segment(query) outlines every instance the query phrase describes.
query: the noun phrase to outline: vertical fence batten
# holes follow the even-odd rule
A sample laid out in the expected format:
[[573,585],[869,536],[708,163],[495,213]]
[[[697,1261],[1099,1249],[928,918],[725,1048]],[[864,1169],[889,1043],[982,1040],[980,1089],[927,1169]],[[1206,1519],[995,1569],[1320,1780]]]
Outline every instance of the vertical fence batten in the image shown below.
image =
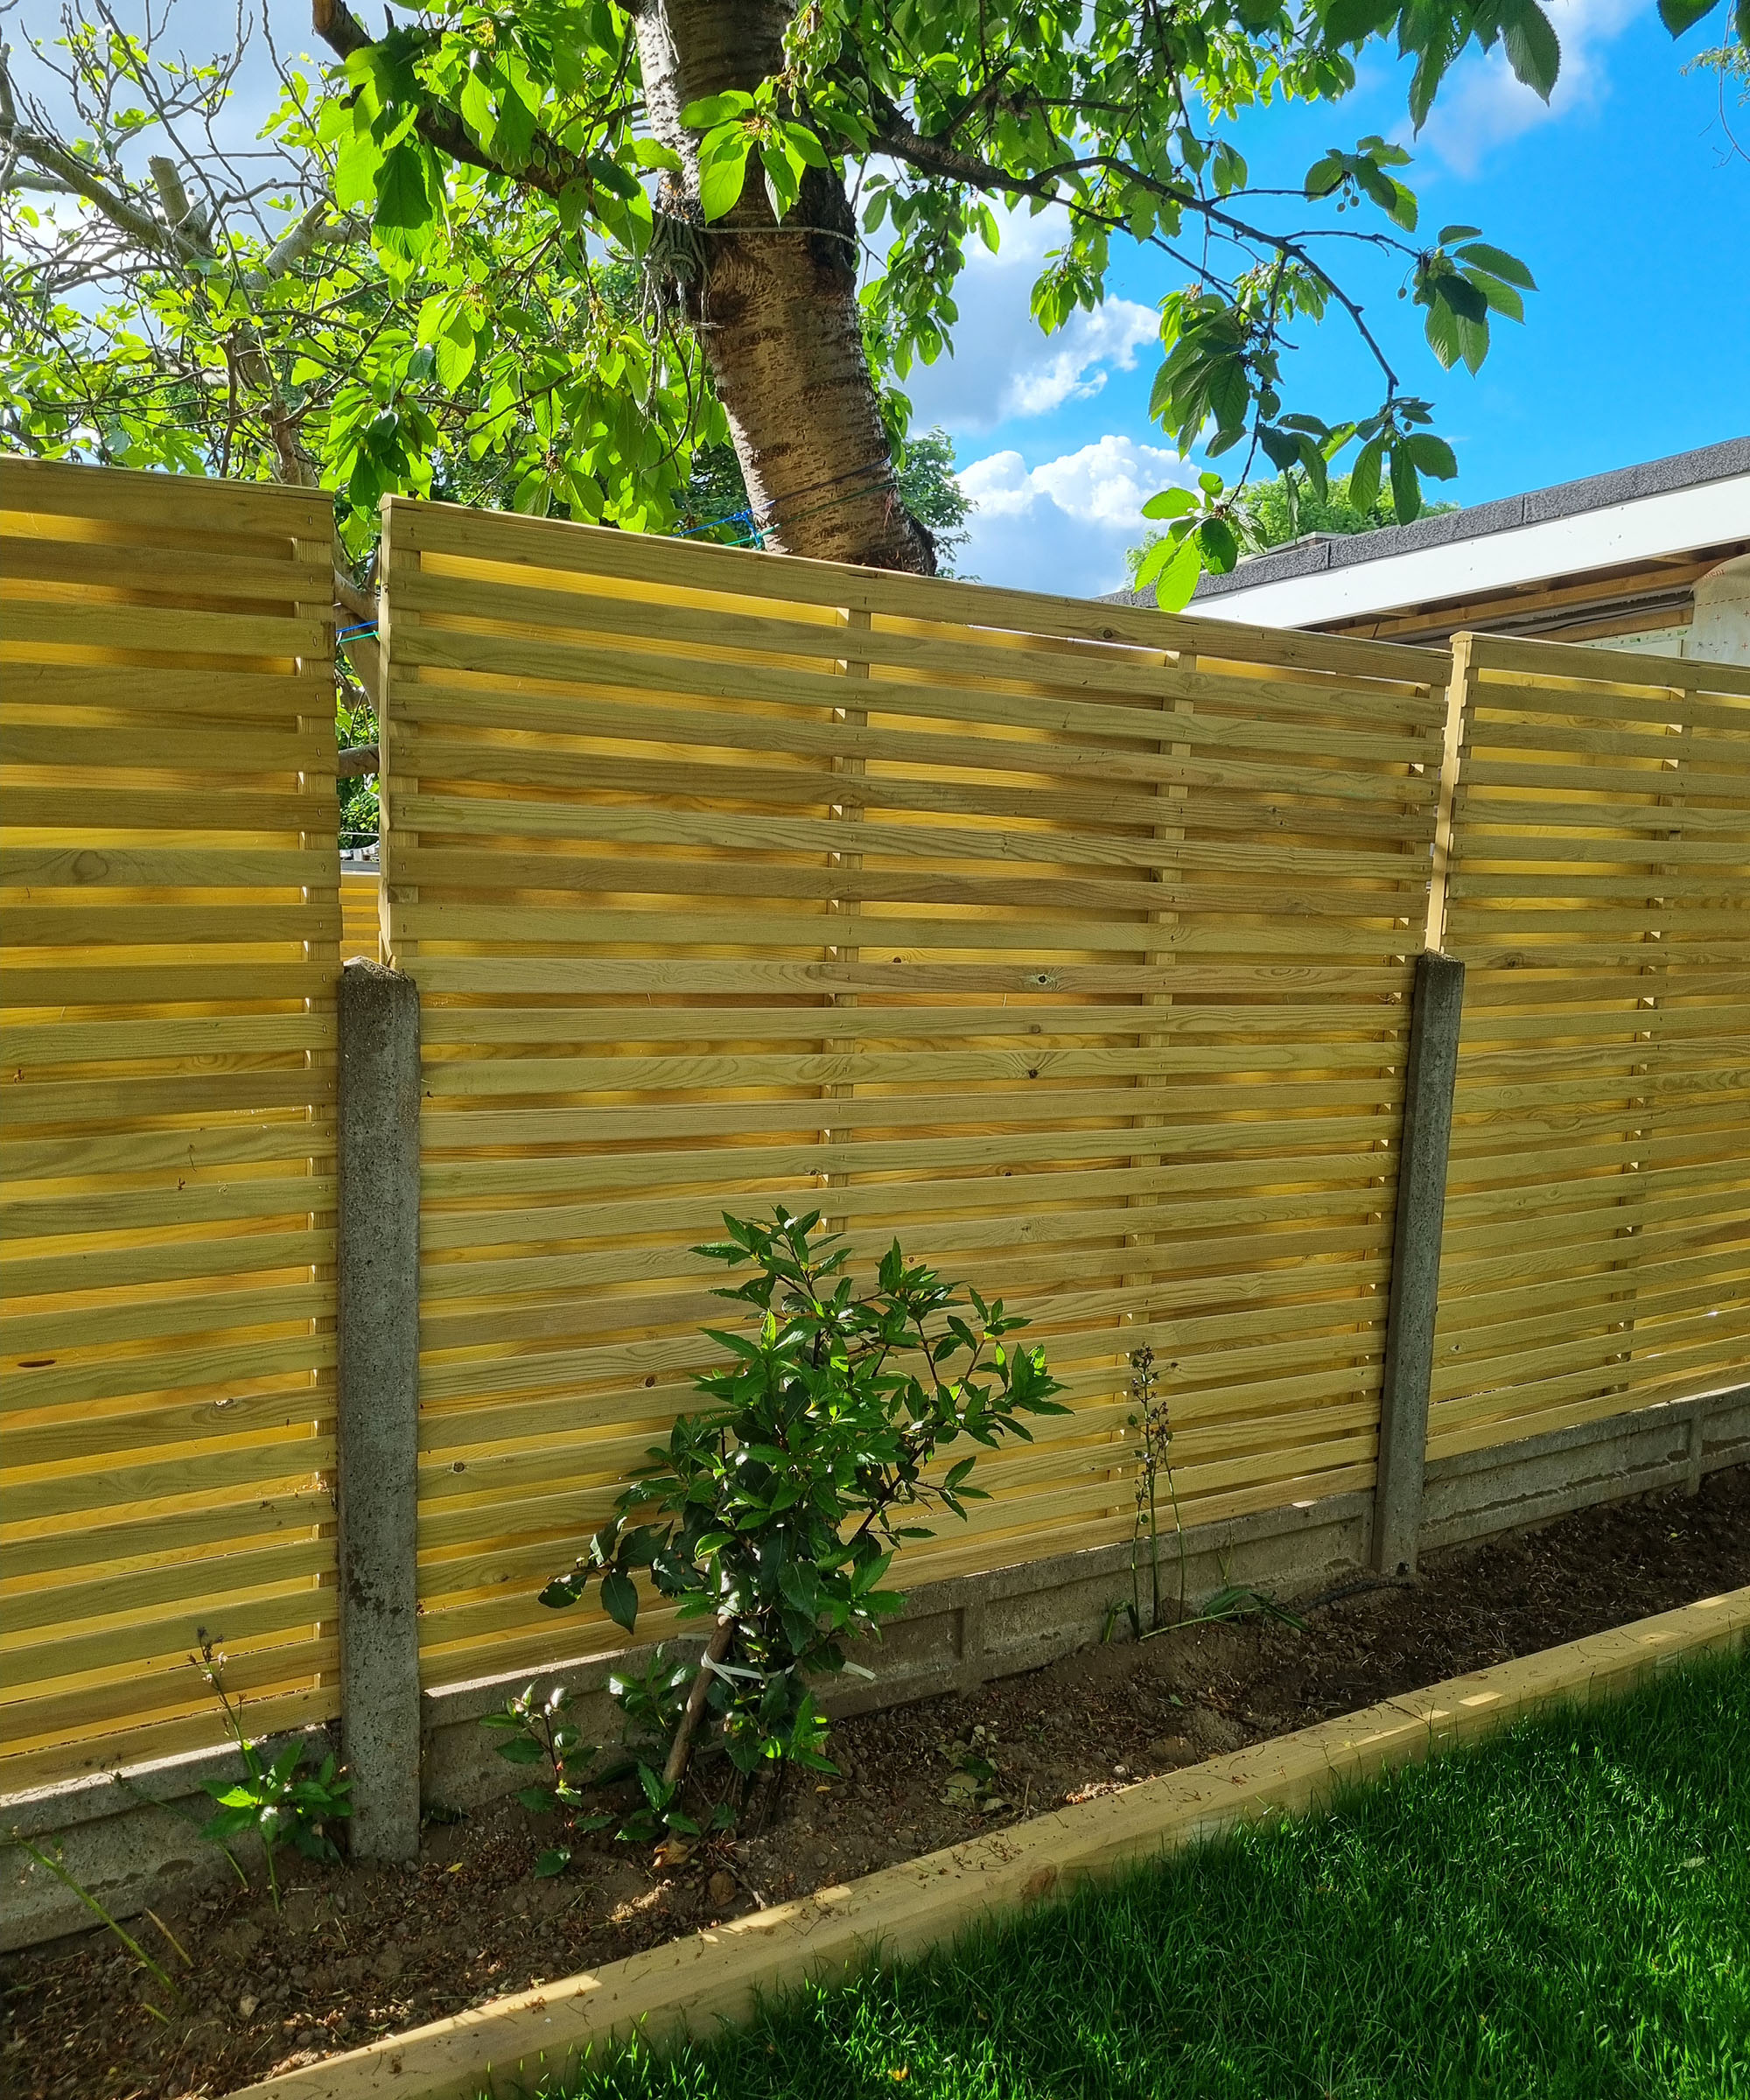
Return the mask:
[[1387,1576],[1414,1572],[1421,1513],[1451,1120],[1459,1051],[1465,978],[1464,965],[1452,957],[1426,952],[1418,958],[1399,1152],[1389,1319],[1381,1402],[1380,1446],[1371,1547],[1373,1566]]
[[420,1725],[416,1580],[419,1275],[419,1001],[413,982],[366,959],[346,964],[340,993],[338,1488],[342,1744],[353,1782],[349,1844],[355,1857],[409,1860],[417,1855],[420,1811]]

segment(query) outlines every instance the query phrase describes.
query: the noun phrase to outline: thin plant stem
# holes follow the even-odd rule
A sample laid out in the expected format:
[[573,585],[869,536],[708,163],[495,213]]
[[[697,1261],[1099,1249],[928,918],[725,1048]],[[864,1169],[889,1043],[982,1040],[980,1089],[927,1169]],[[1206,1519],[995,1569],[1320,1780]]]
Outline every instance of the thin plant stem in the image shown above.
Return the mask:
[[1180,1581],[1178,1618],[1181,1622],[1186,1616],[1187,1581],[1187,1558],[1183,1521],[1177,1497],[1173,1469],[1169,1460],[1165,1468],[1169,1497],[1173,1514],[1178,1547]]
[[264,1820],[262,1830],[264,1858],[273,1909],[277,1914],[281,1908],[280,1892],[274,1857],[276,1838],[277,1834],[277,1819],[276,1816],[270,1822]]
[[[169,1992],[174,2003],[181,2004],[182,1992],[172,1976],[132,1937],[97,1900],[56,1857],[15,1834],[10,1841],[60,1880],[122,1943],[136,1961]],[[147,2006],[156,2018],[167,2022],[167,2017],[156,2006]]]
[[[244,1695],[237,1694],[234,1707],[219,1673],[223,1658],[214,1654],[214,1643],[206,1637],[204,1629],[198,1629],[204,1673],[220,1702],[228,1728],[236,1743],[249,1780],[260,1780],[262,1773],[262,1762],[255,1746],[248,1740],[243,1726]],[[274,1854],[278,1833],[278,1813],[270,1811],[262,1821],[260,1828],[272,1908],[277,1915],[281,1909],[281,1898]]]
[[186,1967],[193,1967],[192,1958],[171,1929],[157,1914],[149,1908],[144,1913],[158,1928],[182,1959]]
[[1161,1621],[1161,1608],[1158,1542],[1158,1516],[1155,1470],[1151,1466],[1148,1480],[1150,1552],[1152,1584],[1152,1623],[1158,1628]]
[[1137,1554],[1144,1522],[1147,1525],[1152,1596],[1151,1632],[1161,1632],[1163,1620],[1158,1562],[1158,1481],[1164,1471],[1178,1535],[1180,1579],[1179,1616],[1184,1617],[1187,1578],[1183,1529],[1170,1456],[1171,1428],[1166,1407],[1157,1393],[1154,1356],[1152,1348],[1145,1345],[1131,1353],[1131,1390],[1140,1412],[1130,1418],[1142,1429],[1141,1473],[1132,1544],[1133,1633],[1142,1638]]

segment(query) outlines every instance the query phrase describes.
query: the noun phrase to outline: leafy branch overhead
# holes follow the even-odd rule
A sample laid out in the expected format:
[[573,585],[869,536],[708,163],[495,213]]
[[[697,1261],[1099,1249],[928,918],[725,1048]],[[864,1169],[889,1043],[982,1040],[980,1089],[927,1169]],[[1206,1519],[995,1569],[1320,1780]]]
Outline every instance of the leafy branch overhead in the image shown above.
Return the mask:
[[[392,16],[379,34],[340,0],[312,0],[326,70],[272,53],[281,88],[236,125],[242,49],[207,58],[118,31],[103,0],[68,0],[61,38],[32,44],[0,101],[8,346],[0,372],[0,430],[25,450],[321,481],[336,488],[356,548],[382,490],[405,487],[655,532],[682,528],[694,452],[730,444],[763,545],[927,571],[935,553],[900,484],[907,371],[952,351],[969,243],[999,246],[1006,214],[1050,213],[1056,238],[1033,286],[1032,313],[1047,332],[1103,300],[1115,256],[1139,248],[1178,282],[1163,302],[1154,416],[1207,477],[1175,515],[1159,578],[1170,603],[1235,555],[1237,492],[1262,467],[1302,475],[1316,494],[1333,464],[1389,490],[1400,519],[1453,466],[1375,303],[1413,306],[1439,364],[1478,368],[1496,319],[1522,320],[1532,270],[1474,226],[1423,232],[1407,148],[1376,134],[1329,146],[1286,191],[1253,178],[1236,130],[1291,99],[1336,109],[1355,85],[1358,55],[1377,40],[1413,60],[1408,116],[1418,129],[1463,53],[1499,51],[1516,76],[1547,99],[1562,64],[1555,27],[1537,0],[807,0],[771,8],[751,0],[469,0]],[[1320,321],[1350,329],[1377,374],[1372,397],[1329,424],[1290,399],[1289,353]],[[1750,31],[1750,0],[1662,0],[1674,37],[1729,6],[1740,49]]]

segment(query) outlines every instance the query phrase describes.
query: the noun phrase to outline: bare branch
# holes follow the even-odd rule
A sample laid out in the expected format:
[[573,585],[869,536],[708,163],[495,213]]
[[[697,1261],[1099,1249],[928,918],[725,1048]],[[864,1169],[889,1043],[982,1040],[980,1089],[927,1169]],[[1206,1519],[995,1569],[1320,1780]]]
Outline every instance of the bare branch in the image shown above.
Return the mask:
[[[1362,308],[1315,259],[1301,238],[1269,233],[1217,206],[1191,189],[1151,178],[1112,155],[1098,154],[1071,159],[1033,177],[1020,176],[943,141],[921,137],[899,111],[894,110],[872,141],[873,147],[927,175],[941,176],[983,191],[1034,198],[1060,204],[1067,211],[1112,228],[1123,222],[1061,193],[1059,178],[1095,170],[1117,173],[1154,194],[1201,217],[1206,223],[1238,242],[1249,242],[1299,262],[1319,278],[1348,314],[1384,375],[1390,392],[1395,395],[1399,381],[1380,343],[1364,321]],[[1409,245],[1370,235],[1379,244],[1413,253]]]
[[9,165],[4,176],[0,176],[0,191],[46,192],[70,195],[80,194],[71,184],[59,178],[26,170],[20,170]]
[[180,174],[174,162],[166,156],[156,155],[149,158],[148,167],[158,192],[165,219],[172,228],[181,228],[189,218],[191,206]]
[[210,252],[172,227],[165,224],[98,178],[92,171],[55,141],[13,122],[9,127],[0,119],[0,144],[50,176],[58,178],[67,192],[83,198],[138,246],[184,262],[196,261]]

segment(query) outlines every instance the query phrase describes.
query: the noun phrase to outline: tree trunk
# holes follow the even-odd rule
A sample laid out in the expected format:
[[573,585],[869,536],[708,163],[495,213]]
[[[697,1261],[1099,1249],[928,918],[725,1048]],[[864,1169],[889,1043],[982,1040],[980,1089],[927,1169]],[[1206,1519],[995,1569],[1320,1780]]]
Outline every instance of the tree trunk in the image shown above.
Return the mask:
[[775,551],[933,575],[934,545],[900,499],[864,344],[857,290],[858,234],[854,214],[836,172],[808,169],[796,205],[780,227],[774,220],[757,155],[751,156],[744,195],[728,216],[704,228],[698,217],[698,135],[681,123],[689,104],[732,88],[750,92],[782,66],[782,37],[792,10],[781,0],[642,0],[635,17],[648,120],[654,135],[682,158],[680,195],[665,198],[668,208],[702,226],[704,268],[686,290],[688,317],[697,331],[724,410],[763,544]]

